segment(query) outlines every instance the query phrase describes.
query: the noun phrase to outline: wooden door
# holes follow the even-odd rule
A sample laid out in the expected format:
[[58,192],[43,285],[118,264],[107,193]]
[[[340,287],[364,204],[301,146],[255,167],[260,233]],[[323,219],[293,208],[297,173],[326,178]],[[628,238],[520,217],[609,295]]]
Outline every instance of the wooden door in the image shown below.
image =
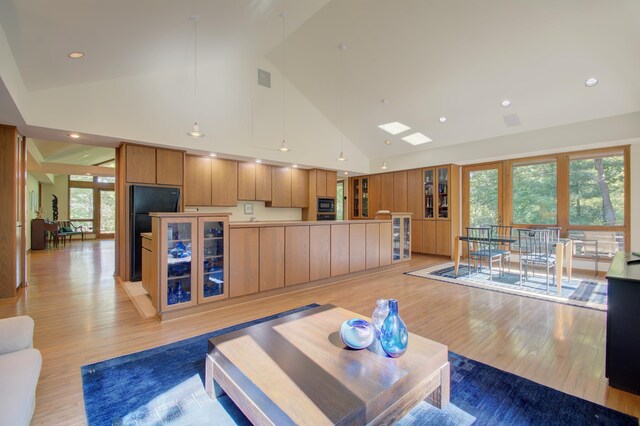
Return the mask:
[[371,175],[368,177],[369,181],[369,201],[370,217],[375,219],[376,212],[381,210],[380,200],[381,180],[381,176],[377,174],[375,175]]
[[259,290],[264,291],[284,287],[285,281],[285,232],[284,227],[261,227],[260,231],[259,254],[260,258],[259,265]]
[[270,207],[291,207],[292,199],[292,192],[291,169],[287,167],[272,167],[272,198]]
[[156,149],[156,183],[164,185],[172,185],[183,186],[183,176],[184,152],[164,149]]
[[291,171],[291,207],[305,208],[309,207],[309,174],[308,170],[293,168]]
[[321,226],[310,226],[310,244],[309,261],[310,281],[313,281],[331,277],[331,231],[329,225],[323,225]]
[[402,171],[398,172],[393,172],[393,212],[408,212],[407,171]]
[[380,204],[380,209],[383,210],[394,211],[394,178],[393,173],[386,173],[381,175],[381,181]]
[[330,198],[334,198],[337,197],[337,172],[333,171],[326,171],[326,196]]
[[246,201],[256,200],[256,163],[238,163],[238,200],[248,200]]
[[316,170],[316,195],[319,197],[326,197],[327,195],[327,172],[323,170]]
[[229,256],[230,258],[229,273],[230,277],[229,286],[230,296],[233,297],[256,293],[259,291],[259,228],[237,228],[230,230]]
[[267,165],[259,164],[255,164],[255,173],[256,195],[255,199],[258,201],[271,201],[272,197],[272,167]]
[[286,228],[285,237],[285,285],[289,286],[309,282],[309,267],[310,241],[309,226],[290,226]]
[[147,183],[152,184],[156,183],[156,149],[154,148],[132,145],[126,145],[126,181],[132,183]]
[[187,155],[185,159],[185,178],[183,191],[184,197],[184,202],[185,206],[211,206],[211,199],[212,193],[211,186],[212,182],[211,175],[211,158],[191,156]]
[[416,169],[407,171],[407,188],[408,212],[412,213],[412,220],[421,220],[423,217],[423,202],[424,194],[422,169]]
[[212,191],[211,198],[213,206],[227,206],[236,207],[238,198],[238,163],[232,160],[218,159],[212,159],[212,169],[211,174],[212,178],[211,189]]

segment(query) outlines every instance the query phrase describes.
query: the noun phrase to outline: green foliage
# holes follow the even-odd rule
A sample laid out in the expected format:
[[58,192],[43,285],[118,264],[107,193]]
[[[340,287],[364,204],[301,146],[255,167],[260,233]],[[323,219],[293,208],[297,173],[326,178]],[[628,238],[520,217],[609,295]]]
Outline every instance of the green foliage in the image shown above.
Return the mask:
[[78,188],[72,187],[69,189],[70,199],[70,209],[69,213],[70,219],[93,219],[93,188]]
[[[624,225],[624,157],[620,155],[607,157],[601,159],[603,171],[602,181],[599,182],[599,174],[596,167],[596,159],[570,160],[569,171],[570,200],[570,225]],[[606,201],[606,192],[610,200],[610,205]]]
[[338,184],[337,187],[336,208],[336,219],[340,220],[345,218],[343,217],[344,193],[343,188],[344,188],[343,184]]
[[517,224],[539,224],[552,225],[557,223],[557,166],[555,162],[520,165],[514,165],[512,173],[513,177],[513,210],[512,223]]
[[470,226],[493,225],[498,224],[498,173],[497,169],[483,170],[470,172],[470,203]]

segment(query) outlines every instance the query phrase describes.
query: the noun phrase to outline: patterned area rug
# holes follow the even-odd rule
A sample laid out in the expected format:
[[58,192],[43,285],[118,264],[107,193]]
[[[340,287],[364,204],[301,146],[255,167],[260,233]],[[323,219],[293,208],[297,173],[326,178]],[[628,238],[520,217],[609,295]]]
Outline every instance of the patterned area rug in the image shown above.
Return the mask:
[[494,269],[492,280],[490,280],[489,270],[485,268],[476,271],[472,264],[470,272],[466,264],[460,263],[458,275],[455,274],[453,262],[405,273],[409,275],[431,279],[523,296],[577,306],[585,307],[603,311],[607,311],[607,283],[598,281],[572,278],[570,282],[563,278],[561,293],[559,295],[552,277],[550,275],[549,293],[546,289],[546,276],[544,272],[537,271],[535,275],[530,275],[526,281],[520,281],[519,271],[506,272],[500,276]]
[[[227,396],[212,401],[205,392],[203,383],[208,339],[217,335],[316,306],[315,304],[152,349],[81,367],[86,414],[89,425],[246,425],[251,424]],[[401,425],[438,425],[505,424],[573,425],[596,424],[638,425],[638,419],[535,383],[531,381],[450,352],[451,374],[451,403],[442,411],[423,401],[397,423]]]

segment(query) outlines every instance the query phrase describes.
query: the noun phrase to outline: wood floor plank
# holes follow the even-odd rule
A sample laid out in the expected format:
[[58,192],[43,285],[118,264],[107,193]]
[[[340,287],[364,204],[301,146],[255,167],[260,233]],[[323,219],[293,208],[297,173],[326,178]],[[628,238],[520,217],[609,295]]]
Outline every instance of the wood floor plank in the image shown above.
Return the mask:
[[554,388],[636,416],[640,416],[640,397],[608,387],[604,372],[606,314],[603,312],[409,276],[400,273],[444,262],[444,258],[416,255],[402,268],[350,279],[339,278],[331,284],[220,309],[163,323],[141,317],[123,289],[114,280],[114,241],[74,241],[65,248],[35,251],[28,256],[29,289],[20,291],[17,298],[0,300],[0,318],[28,314],[35,319],[34,345],[43,353],[43,367],[37,391],[36,410],[32,424],[86,424],[79,367],[83,365],[158,346],[310,303],[332,303],[365,316],[371,316],[377,297],[399,299],[400,313],[410,331],[449,346],[451,351]]

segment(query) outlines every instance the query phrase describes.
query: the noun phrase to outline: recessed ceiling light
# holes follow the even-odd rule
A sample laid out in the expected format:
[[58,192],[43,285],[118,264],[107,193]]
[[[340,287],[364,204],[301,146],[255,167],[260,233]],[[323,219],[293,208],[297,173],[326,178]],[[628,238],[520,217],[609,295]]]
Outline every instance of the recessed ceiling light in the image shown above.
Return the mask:
[[76,133],[70,133],[68,136],[74,139],[76,139],[80,138],[80,135]]
[[348,172],[346,171],[345,170],[344,175],[348,175]]
[[440,118],[439,116],[439,122],[441,123],[445,123],[447,122],[447,118],[445,116],[441,116]]
[[69,58],[74,59],[79,59],[85,56],[85,53],[83,52],[77,51],[75,52],[70,52],[68,55]]
[[263,161],[260,159],[256,159],[255,161],[256,163],[260,163]]
[[403,140],[412,145],[418,145],[433,141],[430,138],[423,134],[419,132],[416,133],[412,134],[402,138]]
[[387,139],[383,142],[387,145],[391,145],[392,141],[388,139]]
[[508,99],[503,99],[501,102],[501,106],[505,108],[509,107],[511,105],[511,101]]
[[82,158],[86,158],[89,157],[89,154],[84,154],[86,155],[82,155]]
[[90,176],[92,175],[89,173],[85,173],[85,175]]
[[298,168],[298,165],[297,164],[293,164],[292,167],[294,168]]
[[392,123],[388,123],[380,125],[378,127],[383,130],[393,135],[396,135],[410,129],[410,127],[398,122],[390,122]]
[[584,84],[585,84],[586,87],[593,87],[598,84],[598,80],[595,78],[590,78],[586,80]]
[[214,153],[210,153],[209,156],[214,157],[218,156]]

